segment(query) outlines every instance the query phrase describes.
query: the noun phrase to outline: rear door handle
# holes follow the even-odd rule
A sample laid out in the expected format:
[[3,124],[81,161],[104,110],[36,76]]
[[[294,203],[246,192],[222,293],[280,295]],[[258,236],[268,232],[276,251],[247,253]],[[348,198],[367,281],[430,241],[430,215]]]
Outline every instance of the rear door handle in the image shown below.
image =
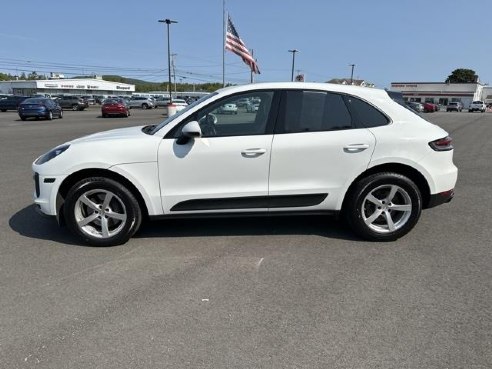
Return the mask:
[[343,148],[344,152],[351,153],[356,153],[361,152],[369,148],[371,146],[368,144],[364,144],[360,143],[362,144],[350,144],[346,146]]
[[241,152],[242,156],[245,157],[257,157],[262,155],[266,153],[266,149],[260,148],[249,148],[251,149],[246,149]]

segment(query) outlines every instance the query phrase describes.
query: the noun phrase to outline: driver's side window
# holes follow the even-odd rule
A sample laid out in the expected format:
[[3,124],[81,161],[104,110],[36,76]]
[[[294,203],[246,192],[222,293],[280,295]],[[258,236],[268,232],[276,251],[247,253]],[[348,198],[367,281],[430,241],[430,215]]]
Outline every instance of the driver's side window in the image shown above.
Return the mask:
[[222,137],[229,136],[258,135],[265,134],[268,118],[272,103],[273,95],[273,91],[257,91],[232,96],[210,105],[197,112],[196,119],[200,126],[202,133],[202,137]]

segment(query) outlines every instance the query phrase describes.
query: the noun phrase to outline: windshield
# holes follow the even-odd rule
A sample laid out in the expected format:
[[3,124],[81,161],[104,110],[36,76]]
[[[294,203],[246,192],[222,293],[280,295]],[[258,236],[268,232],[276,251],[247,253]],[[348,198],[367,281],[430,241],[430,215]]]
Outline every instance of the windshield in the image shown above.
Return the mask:
[[216,92],[206,95],[187,106],[183,109],[179,111],[175,114],[171,116],[166,119],[161,123],[153,128],[151,132],[148,133],[152,135],[168,124],[176,118],[182,115],[187,113],[190,109],[192,109],[196,106],[209,99],[217,94]]

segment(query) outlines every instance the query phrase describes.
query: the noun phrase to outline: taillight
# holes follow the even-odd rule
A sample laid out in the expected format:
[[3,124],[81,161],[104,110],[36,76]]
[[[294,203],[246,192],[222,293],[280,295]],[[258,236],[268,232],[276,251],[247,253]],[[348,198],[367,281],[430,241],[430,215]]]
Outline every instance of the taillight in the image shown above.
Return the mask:
[[448,136],[446,137],[429,142],[429,145],[433,150],[438,151],[448,151],[453,149],[452,141],[451,137]]

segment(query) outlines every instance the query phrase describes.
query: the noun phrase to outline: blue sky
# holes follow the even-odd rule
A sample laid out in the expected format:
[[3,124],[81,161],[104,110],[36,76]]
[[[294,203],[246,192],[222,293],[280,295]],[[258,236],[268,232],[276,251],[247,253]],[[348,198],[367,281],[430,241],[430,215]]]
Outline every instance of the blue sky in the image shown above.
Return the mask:
[[[350,63],[356,64],[354,76],[374,83],[381,88],[389,87],[391,81],[443,81],[455,68],[474,68],[483,83],[492,83],[492,74],[489,14],[490,0],[476,0],[471,4],[462,1],[344,0],[226,0],[226,6],[241,37],[248,47],[253,49],[262,73],[256,80],[261,82],[290,80],[292,59],[288,49],[298,49],[295,69],[303,72],[308,81],[324,82],[332,78],[350,77]],[[61,72],[67,76],[85,74],[117,74],[152,81],[167,81],[167,50],[165,24],[157,23],[158,19],[170,18],[180,22],[171,26],[171,47],[176,56],[176,71],[178,82],[203,82],[222,81],[222,0],[127,1],[119,0],[69,2],[58,0],[19,0],[2,3],[2,20],[0,24],[0,71],[13,74],[34,70],[40,73]],[[248,83],[249,68],[234,54],[226,52],[226,81],[232,83]]]

